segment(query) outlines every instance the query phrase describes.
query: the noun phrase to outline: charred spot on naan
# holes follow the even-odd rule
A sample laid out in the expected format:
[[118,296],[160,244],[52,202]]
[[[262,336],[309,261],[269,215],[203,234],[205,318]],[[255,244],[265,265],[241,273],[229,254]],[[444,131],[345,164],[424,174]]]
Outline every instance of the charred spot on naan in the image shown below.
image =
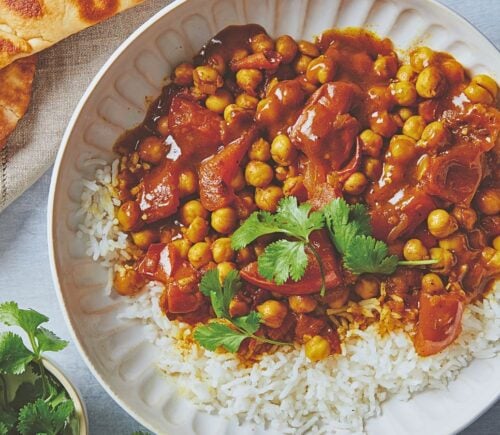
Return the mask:
[[90,22],[96,22],[101,21],[112,16],[118,12],[120,2],[117,0],[72,0],[78,8],[80,16],[83,20]]
[[23,17],[30,18],[37,18],[43,16],[43,6],[40,0],[0,0],[0,1],[7,5],[10,9],[14,11],[19,15]]

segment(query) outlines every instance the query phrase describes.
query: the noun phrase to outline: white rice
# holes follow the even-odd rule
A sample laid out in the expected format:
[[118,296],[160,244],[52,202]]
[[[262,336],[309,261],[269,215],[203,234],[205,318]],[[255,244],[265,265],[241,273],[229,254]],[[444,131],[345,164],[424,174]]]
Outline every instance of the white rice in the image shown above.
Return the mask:
[[[150,283],[139,296],[129,299],[130,304],[123,316],[130,318],[141,319],[149,326],[151,339],[158,348],[157,367],[178,381],[179,391],[193,402],[199,409],[231,418],[237,416],[240,421],[268,427],[282,434],[330,434],[342,431],[361,433],[368,418],[380,415],[382,402],[393,396],[406,400],[414,393],[430,388],[444,389],[473,358],[493,358],[500,352],[500,285],[482,303],[466,307],[463,318],[463,331],[455,343],[437,355],[424,358],[418,356],[408,335],[402,331],[380,335],[375,324],[363,331],[349,330],[342,346],[342,354],[317,363],[311,363],[305,356],[303,348],[284,348],[270,355],[264,355],[261,360],[250,367],[241,367],[235,355],[208,351],[195,345],[187,346],[182,338],[192,333],[188,326],[169,321],[159,308],[158,300],[163,286]],[[85,181],[81,201],[82,222],[78,234],[86,243],[88,255],[102,263],[110,272],[110,292],[113,269],[126,257],[127,235],[119,230],[113,208],[120,204],[113,196],[118,166],[116,160],[112,165],[97,169],[94,181]],[[102,163],[92,159],[93,165]]]

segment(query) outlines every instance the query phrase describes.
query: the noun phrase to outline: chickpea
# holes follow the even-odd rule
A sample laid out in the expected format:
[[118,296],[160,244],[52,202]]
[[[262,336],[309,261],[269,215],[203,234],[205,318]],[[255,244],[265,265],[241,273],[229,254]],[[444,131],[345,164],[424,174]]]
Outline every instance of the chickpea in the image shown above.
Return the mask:
[[236,105],[244,109],[251,110],[256,110],[259,101],[258,98],[257,98],[246,93],[242,93],[235,98]]
[[214,261],[218,263],[233,261],[232,260],[234,256],[234,252],[231,246],[231,239],[226,237],[216,239],[213,243],[211,248]]
[[403,250],[403,255],[405,260],[412,261],[423,260],[428,258],[428,253],[427,249],[419,239],[409,239],[405,244]]
[[174,73],[173,82],[178,85],[183,86],[190,86],[193,82],[193,74],[194,68],[192,64],[188,63],[181,63],[175,68]]
[[251,145],[248,155],[250,159],[263,162],[270,160],[271,156],[271,147],[268,141],[262,138],[260,138]]
[[357,280],[355,285],[354,290],[358,296],[359,296],[363,299],[368,299],[377,297],[379,295],[380,287],[380,283],[376,278],[372,277],[362,277]]
[[414,115],[407,119],[403,126],[402,130],[403,134],[415,140],[419,140],[421,137],[424,130],[426,126],[426,123],[423,117],[418,115]]
[[378,157],[383,145],[383,141],[382,137],[378,134],[369,129],[362,132],[359,136],[362,142],[362,148],[364,153],[372,157]]
[[326,293],[325,299],[330,309],[337,309],[342,307],[347,304],[350,295],[350,291],[349,287],[338,287],[334,290]]
[[496,271],[500,270],[500,252],[490,247],[486,247],[482,250],[481,255],[483,260],[486,265],[487,268],[492,269]]
[[398,124],[392,115],[386,110],[382,110],[373,113],[369,123],[371,130],[380,135],[384,137],[388,138],[394,135],[398,128]]
[[318,84],[319,83],[323,84],[332,81],[335,75],[336,71],[336,65],[332,59],[323,55],[321,55],[310,62],[307,67],[306,73],[306,77],[308,81],[314,84]]
[[280,165],[287,166],[293,163],[297,156],[297,150],[293,146],[288,136],[284,134],[278,134],[273,140],[271,146],[271,155],[274,161]]
[[243,90],[251,95],[255,94],[255,90],[263,80],[263,76],[261,72],[257,69],[240,69],[236,74],[236,81],[239,87]]
[[468,231],[471,231],[474,227],[477,221],[477,214],[474,209],[469,207],[455,206],[452,212],[453,218],[454,216],[459,225]]
[[127,201],[120,206],[117,212],[117,218],[119,223],[121,227],[124,231],[129,231],[136,227],[140,221],[141,211],[139,205],[134,201]]
[[254,261],[255,257],[254,252],[250,247],[246,247],[239,250],[236,257],[236,262],[241,265],[245,265],[253,261]]
[[291,177],[286,178],[283,184],[283,194],[286,196],[293,196],[297,197],[301,201],[306,201],[308,192],[306,188],[304,182],[303,176],[297,176]]
[[273,178],[273,170],[271,166],[266,163],[258,161],[250,161],[247,165],[245,169],[245,179],[248,184],[255,187],[264,187],[270,184]]
[[247,57],[250,53],[249,54],[248,50],[241,48],[237,48],[233,53],[230,64],[238,61],[242,59]]
[[460,63],[453,59],[449,59],[441,63],[440,67],[444,75],[449,83],[454,84],[458,84],[463,82],[465,75],[463,67]]
[[218,264],[217,263],[217,268],[219,275],[219,280],[222,285],[227,276],[231,270],[235,270],[236,268],[235,264],[231,262],[222,262]]
[[169,134],[168,115],[164,115],[159,118],[156,125],[157,129],[158,132],[164,137],[165,137]]
[[495,239],[494,239],[492,244],[495,250],[500,251],[500,236],[496,236]]
[[355,172],[347,178],[344,184],[343,189],[346,193],[353,195],[358,195],[362,193],[366,188],[368,184],[368,180],[365,175],[361,172]]
[[430,66],[423,69],[419,74],[416,83],[416,89],[419,95],[424,98],[432,98],[440,96],[445,91],[446,85],[446,80],[438,68],[434,66]]
[[224,207],[214,211],[211,216],[211,225],[214,230],[222,234],[228,234],[232,232],[235,228],[237,224],[238,219],[236,211],[232,208],[228,207]]
[[191,264],[197,269],[209,263],[212,259],[211,251],[208,243],[204,242],[199,242],[193,245],[192,245],[188,252],[188,259]]
[[294,39],[287,35],[284,35],[277,38],[275,44],[276,50],[282,57],[282,63],[286,64],[290,63],[294,59],[296,55],[298,50],[298,46]]
[[232,121],[238,112],[239,113],[246,111],[245,110],[239,106],[235,104],[230,104],[225,107],[223,114],[224,119],[228,124],[232,122]]
[[441,279],[438,274],[432,273],[428,273],[422,277],[421,283],[423,292],[429,294],[435,294],[440,292],[444,290],[444,285]]
[[200,217],[195,217],[187,229],[185,233],[186,238],[191,242],[195,243],[203,241],[208,234],[209,228],[208,222],[204,219]]
[[390,142],[389,148],[392,158],[396,161],[400,163],[406,163],[414,158],[416,154],[416,150],[415,146],[416,144],[415,140],[410,137],[403,135],[394,135]]
[[472,79],[470,85],[463,91],[472,103],[481,103],[492,104],[496,99],[498,88],[496,82],[490,77],[486,75],[477,75]]
[[412,65],[402,65],[398,70],[396,74],[396,78],[401,82],[411,82],[415,80],[417,76],[416,72],[415,72],[411,66]]
[[130,296],[138,293],[142,289],[145,284],[144,278],[138,272],[133,269],[126,268],[126,269],[119,271],[115,273],[113,281],[113,285],[116,291],[121,295],[126,296]]
[[199,200],[190,200],[183,205],[180,210],[180,219],[182,223],[187,226],[197,217],[200,217],[204,219],[208,219],[208,211],[204,208]]
[[444,146],[448,142],[449,136],[448,131],[443,122],[439,121],[435,121],[428,124],[424,129],[422,133],[421,138],[417,144],[417,146],[429,150],[435,151]]
[[132,239],[135,245],[139,247],[140,249],[145,250],[153,243],[157,242],[159,240],[160,236],[158,231],[150,228],[145,229],[137,232],[131,232]]
[[249,217],[252,212],[256,210],[256,206],[254,200],[254,195],[249,192],[243,192],[239,197],[240,201],[236,202],[235,205],[237,213],[239,219],[245,219]]
[[154,164],[158,164],[166,154],[166,147],[162,139],[158,137],[154,136],[149,136],[143,139],[142,139],[139,145],[139,155],[142,160],[146,162]]
[[223,113],[226,107],[233,102],[232,94],[224,89],[218,89],[213,95],[209,95],[205,102],[206,107],[210,110],[217,113]]
[[406,121],[415,114],[413,110],[411,108],[407,107],[402,107],[398,110],[398,114],[403,123]]
[[180,173],[179,178],[179,182],[178,187],[180,196],[182,197],[190,195],[195,193],[198,189],[198,177],[195,171],[191,169],[185,169]]
[[410,53],[410,63],[413,69],[417,72],[421,72],[423,69],[432,65],[435,59],[435,55],[434,51],[427,47],[418,47]]
[[439,241],[439,247],[452,251],[458,252],[466,250],[468,245],[467,239],[466,239],[464,234],[457,233],[441,239]]
[[410,106],[416,103],[417,95],[415,85],[409,82],[394,82],[389,87],[391,94],[398,105],[405,106]]
[[207,65],[196,67],[193,72],[193,77],[194,83],[201,93],[206,94],[215,94],[217,89],[223,87],[223,80],[221,76],[217,71],[217,70]]
[[274,43],[272,39],[268,35],[264,33],[260,33],[251,37],[250,41],[250,45],[253,52],[256,53],[274,49]]
[[373,64],[373,69],[376,75],[381,78],[386,79],[392,78],[395,76],[398,67],[397,58],[395,54],[389,55],[379,55]]
[[319,50],[316,46],[316,45],[308,41],[302,40],[298,42],[298,48],[299,52],[305,55],[309,56],[313,58],[318,57],[320,54]]
[[477,206],[481,212],[487,215],[495,215],[500,213],[500,189],[492,188],[486,188],[478,193],[475,198],[475,201]]
[[457,230],[458,226],[455,218],[449,214],[446,210],[440,209],[436,209],[429,213],[427,220],[427,225],[429,230],[432,235],[438,238],[442,239],[448,236]]
[[330,355],[331,350],[329,342],[324,338],[320,336],[316,335],[306,342],[305,347],[305,353],[308,359],[313,362],[317,362],[322,360],[326,358]]
[[437,262],[429,267],[433,270],[438,270],[444,273],[448,273],[455,264],[455,258],[452,252],[446,249],[439,247],[429,249],[431,260],[437,260]]
[[363,162],[363,171],[366,175],[371,181],[375,181],[379,179],[382,173],[382,165],[381,161],[372,157],[366,157]]
[[267,326],[271,328],[279,328],[282,324],[284,320],[288,313],[288,309],[284,303],[274,300],[267,300],[261,304],[256,307],[257,311],[261,314],[261,321]]
[[246,185],[245,180],[242,169],[238,167],[238,171],[229,184],[234,190],[234,191],[238,192],[245,188]]
[[297,74],[306,74],[309,63],[312,61],[312,58],[308,56],[302,54],[297,57],[294,63],[294,69]]
[[282,189],[277,186],[271,185],[265,188],[256,188],[255,197],[255,202],[258,207],[263,210],[271,212],[275,212],[277,208],[279,202],[283,195]]
[[291,310],[297,313],[309,313],[315,310],[317,306],[317,301],[313,297],[305,295],[293,295],[295,296],[290,296],[288,300]]
[[171,242],[173,246],[179,255],[181,259],[187,259],[189,250],[190,249],[192,245],[188,240],[184,239],[178,239]]
[[230,301],[229,308],[229,313],[231,317],[238,317],[246,315],[250,312],[250,308],[247,303],[241,300],[235,299],[234,298]]

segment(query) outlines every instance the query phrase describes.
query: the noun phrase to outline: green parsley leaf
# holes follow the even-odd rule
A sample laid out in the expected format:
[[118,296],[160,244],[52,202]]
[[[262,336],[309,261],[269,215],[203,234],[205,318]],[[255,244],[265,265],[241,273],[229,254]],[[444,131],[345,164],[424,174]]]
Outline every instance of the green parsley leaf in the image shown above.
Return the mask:
[[232,319],[233,323],[238,327],[250,335],[254,334],[260,327],[261,315],[255,311],[251,311],[248,315]]
[[206,325],[200,326],[195,329],[194,336],[195,340],[203,347],[211,351],[215,351],[218,347],[222,347],[232,353],[237,352],[243,340],[249,336],[233,329],[226,325],[216,322],[212,322]]
[[398,257],[394,255],[389,256],[388,247],[384,242],[377,240],[370,236],[357,236],[352,240],[352,244],[345,254],[344,259],[344,264],[347,269],[351,270],[354,274],[372,273],[391,274],[395,271],[398,264]]
[[18,306],[16,302],[6,302],[0,305],[0,322],[1,322],[9,326],[19,326],[30,335],[34,334],[36,329],[39,325],[48,321],[48,317],[32,309],[27,310],[21,309]]
[[251,214],[239,228],[235,231],[231,237],[231,244],[233,249],[238,250],[244,248],[259,237],[264,235],[283,232],[282,230],[277,224],[274,217],[271,213],[263,211],[259,211]]
[[0,334],[0,373],[13,374],[20,374],[24,372],[29,362],[33,359],[34,355],[25,346],[21,338],[11,332],[7,332]]
[[42,327],[36,328],[35,334],[39,347],[40,352],[47,351],[51,351],[55,352],[64,349],[68,344],[68,342],[59,338],[59,337],[49,330]]
[[280,285],[286,282],[290,276],[295,281],[299,281],[304,274],[308,263],[308,258],[305,251],[305,243],[301,241],[280,240],[267,246],[263,254],[258,257],[258,269],[260,274],[265,278],[273,281]]
[[293,196],[289,196],[282,199],[279,204],[275,218],[276,223],[289,234],[304,241],[307,241],[311,232],[323,228],[324,222],[323,212],[315,212],[311,213],[312,206],[308,203],[298,204],[297,198]]

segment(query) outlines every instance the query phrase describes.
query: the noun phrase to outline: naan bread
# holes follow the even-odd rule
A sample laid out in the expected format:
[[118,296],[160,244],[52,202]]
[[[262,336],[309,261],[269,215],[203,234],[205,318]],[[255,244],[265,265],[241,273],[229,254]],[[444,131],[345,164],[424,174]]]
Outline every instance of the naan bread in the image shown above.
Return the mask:
[[143,1],[144,0],[0,0],[0,68],[4,67],[15,60],[38,52],[81,30],[118,13]]
[[36,60],[36,56],[31,56],[26,58],[20,59],[5,68],[0,70],[0,149],[2,149],[6,142],[8,137],[27,110],[31,96],[32,85],[35,72]]

